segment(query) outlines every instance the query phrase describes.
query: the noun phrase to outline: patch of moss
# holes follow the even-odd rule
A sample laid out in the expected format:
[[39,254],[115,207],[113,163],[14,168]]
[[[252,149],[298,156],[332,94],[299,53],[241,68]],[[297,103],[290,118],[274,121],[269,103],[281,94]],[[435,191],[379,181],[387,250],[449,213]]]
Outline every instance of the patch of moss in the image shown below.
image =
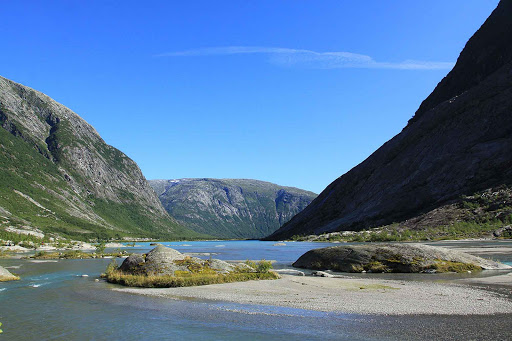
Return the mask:
[[388,266],[384,264],[379,261],[374,260],[364,265],[364,270],[368,271],[369,272],[391,272],[391,270]]
[[469,271],[473,272],[477,272],[483,270],[480,266],[470,263],[466,263],[447,261],[438,259],[429,269],[435,269],[436,271],[441,273],[446,272],[450,272],[465,273]]
[[10,277],[0,278],[0,282],[4,282],[11,281],[20,280],[20,277],[18,276],[12,276],[14,277]]

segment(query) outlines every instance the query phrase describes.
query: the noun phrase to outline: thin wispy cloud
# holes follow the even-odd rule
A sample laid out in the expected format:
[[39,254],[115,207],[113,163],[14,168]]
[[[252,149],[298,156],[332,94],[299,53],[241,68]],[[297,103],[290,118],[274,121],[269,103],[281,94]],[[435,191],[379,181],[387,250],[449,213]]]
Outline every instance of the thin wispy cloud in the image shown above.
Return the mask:
[[156,55],[156,57],[184,57],[207,56],[240,55],[258,54],[265,55],[268,61],[276,65],[290,67],[296,66],[301,67],[321,69],[354,68],[398,69],[409,70],[434,70],[451,69],[455,63],[449,62],[437,62],[427,61],[407,60],[400,62],[385,62],[377,61],[367,55],[359,54],[348,52],[319,52],[310,50],[268,47],[238,46],[230,46],[226,47],[216,47],[204,48],[173,52],[169,52]]

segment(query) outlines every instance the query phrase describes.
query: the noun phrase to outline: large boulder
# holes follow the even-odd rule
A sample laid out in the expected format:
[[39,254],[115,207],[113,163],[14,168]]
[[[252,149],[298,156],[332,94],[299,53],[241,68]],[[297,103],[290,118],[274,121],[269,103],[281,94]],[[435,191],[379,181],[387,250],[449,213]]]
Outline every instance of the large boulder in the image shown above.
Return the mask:
[[184,255],[178,251],[159,244],[147,254],[143,255],[134,254],[125,259],[120,268],[122,271],[133,274],[158,275],[174,275],[175,270],[187,271],[187,267],[179,262],[186,258],[186,255]]
[[297,267],[318,270],[330,270],[348,272],[376,271],[381,272],[411,272],[434,271],[452,271],[449,269],[510,269],[510,266],[458,251],[444,248],[418,244],[403,243],[401,244],[374,244],[339,246],[310,250],[299,258],[292,266]]
[[143,255],[139,254],[132,254],[124,260],[122,264],[119,269],[124,272],[132,273],[132,274],[144,272],[143,271],[145,263],[145,259]]
[[18,280],[19,278],[20,277],[15,276],[8,271],[8,270],[0,266],[0,282],[7,281]]
[[174,249],[159,244],[153,249],[145,255],[134,254],[125,259],[119,269],[124,272],[129,274],[144,275],[175,275],[175,271],[190,272],[195,272],[205,268],[210,268],[219,273],[225,274],[235,270],[235,266],[221,260],[216,259],[206,260],[202,260],[198,258],[185,255]]
[[234,270],[235,266],[224,261],[217,259],[212,259],[208,261],[208,263],[209,267],[214,270],[221,273],[228,273]]

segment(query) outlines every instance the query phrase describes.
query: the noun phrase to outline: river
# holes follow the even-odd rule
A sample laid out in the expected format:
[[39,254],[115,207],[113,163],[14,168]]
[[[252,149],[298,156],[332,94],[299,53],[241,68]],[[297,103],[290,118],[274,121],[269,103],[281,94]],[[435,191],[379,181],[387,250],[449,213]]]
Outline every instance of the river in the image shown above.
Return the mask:
[[[511,315],[474,316],[410,316],[402,317],[329,313],[277,307],[235,304],[226,302],[193,300],[185,301],[127,294],[110,290],[114,285],[101,281],[95,281],[111,260],[107,259],[69,260],[38,262],[28,260],[0,259],[0,264],[21,276],[21,281],[0,283],[0,319],[4,333],[0,335],[0,340],[195,340],[388,340],[416,339],[420,340],[443,339],[451,340],[470,339],[506,339],[512,334]],[[206,242],[171,242],[163,244],[184,252],[198,254],[203,258],[211,257],[227,260],[265,259],[276,261],[276,267],[287,267],[307,250],[332,245],[328,243],[291,242],[283,246],[274,246],[274,242],[250,241],[210,241]],[[492,258],[508,262],[512,261],[511,252],[494,253]],[[448,246],[466,248],[481,246],[481,243],[459,242]],[[128,250],[136,252],[146,252],[152,248],[147,242]],[[414,279],[436,280],[429,275],[415,275]],[[503,242],[500,246],[511,248],[512,242]]]

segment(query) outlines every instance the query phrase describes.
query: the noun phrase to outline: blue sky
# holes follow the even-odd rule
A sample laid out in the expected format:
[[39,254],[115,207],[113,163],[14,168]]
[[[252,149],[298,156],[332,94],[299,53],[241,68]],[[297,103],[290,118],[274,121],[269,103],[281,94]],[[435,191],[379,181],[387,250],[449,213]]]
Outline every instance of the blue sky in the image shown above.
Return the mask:
[[366,158],[386,141],[401,131],[422,101],[448,72],[464,45],[497,5],[497,0],[409,1],[242,1],[4,1],[0,2],[1,34],[0,75],[42,91],[73,110],[95,127],[106,142],[120,149],[137,162],[148,179],[196,177],[229,178],[253,178],[320,192],[331,182]]

